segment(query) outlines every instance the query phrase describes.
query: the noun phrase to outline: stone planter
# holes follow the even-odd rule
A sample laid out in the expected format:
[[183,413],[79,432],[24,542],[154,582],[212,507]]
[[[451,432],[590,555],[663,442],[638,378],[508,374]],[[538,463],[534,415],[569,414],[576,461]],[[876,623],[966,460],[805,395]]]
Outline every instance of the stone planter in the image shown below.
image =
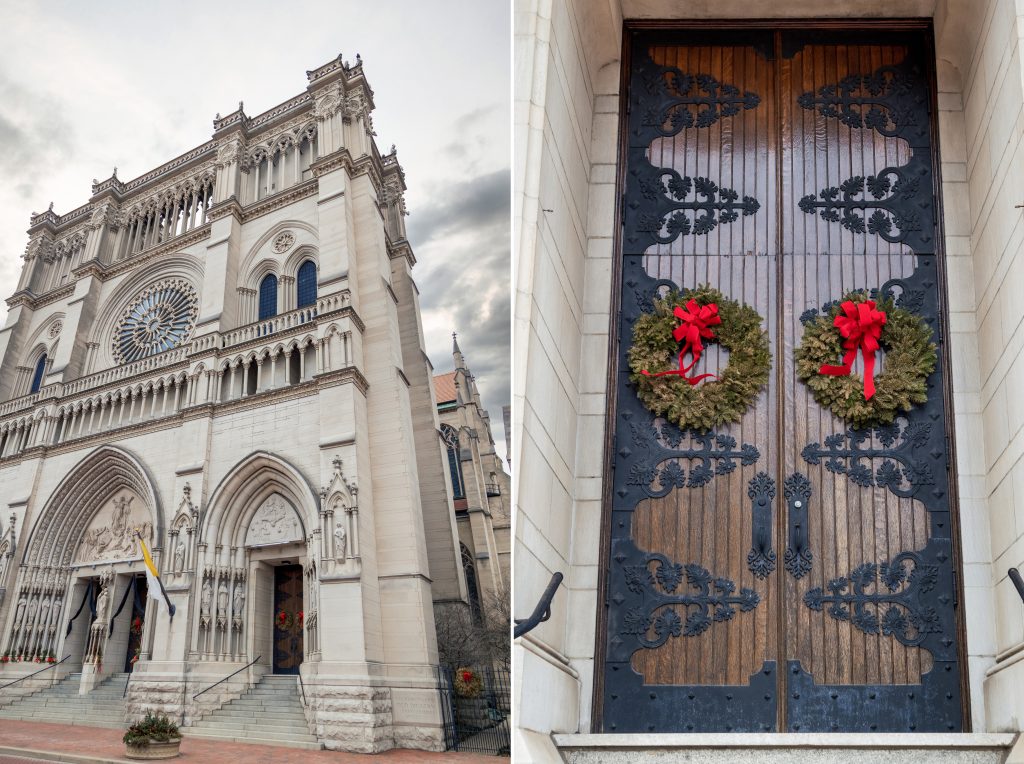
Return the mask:
[[179,750],[181,738],[177,738],[166,742],[161,742],[150,740],[148,745],[131,744],[126,743],[126,754],[127,758],[137,760],[150,760],[175,758],[180,755]]

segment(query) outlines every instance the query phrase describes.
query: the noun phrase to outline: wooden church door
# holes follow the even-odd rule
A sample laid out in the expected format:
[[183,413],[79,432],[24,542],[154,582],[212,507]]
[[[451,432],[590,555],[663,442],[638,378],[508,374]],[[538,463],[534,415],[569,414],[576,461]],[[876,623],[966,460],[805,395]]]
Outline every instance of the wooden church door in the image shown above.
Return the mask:
[[[949,438],[942,298],[941,238],[936,207],[931,29],[665,29],[628,32],[625,124],[622,138],[621,265],[608,535],[597,723],[604,732],[815,731],[961,731],[964,727],[957,591],[957,554],[951,503],[955,484]],[[859,345],[849,381],[872,376],[879,412],[913,398],[892,422],[868,421],[855,396],[813,390],[820,376],[838,383],[842,375],[799,374],[798,351],[806,335],[826,325],[854,291],[888,311],[889,324],[869,376],[864,345]],[[671,347],[672,369],[686,342],[671,331],[694,320],[683,293],[703,287],[722,295],[719,318],[689,375],[640,376],[638,365]],[[757,311],[767,353],[759,357],[750,335],[737,334],[739,305]],[[650,320],[659,305],[669,331],[653,335]],[[727,417],[709,428],[676,426],[673,421],[705,422]],[[845,347],[837,343],[828,364],[842,365]],[[762,384],[743,387],[771,362]],[[672,305],[682,305],[686,319],[672,316]]]

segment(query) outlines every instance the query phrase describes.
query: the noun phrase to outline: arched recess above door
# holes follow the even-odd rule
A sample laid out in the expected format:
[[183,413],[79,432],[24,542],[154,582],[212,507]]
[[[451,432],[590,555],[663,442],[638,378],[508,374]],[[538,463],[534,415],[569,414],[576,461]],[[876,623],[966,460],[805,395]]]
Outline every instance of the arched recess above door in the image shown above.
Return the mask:
[[220,482],[211,496],[208,513],[202,522],[199,536],[200,542],[229,548],[245,546],[251,522],[267,501],[276,495],[289,504],[300,524],[300,541],[306,537],[308,528],[316,527],[317,505],[316,495],[306,478],[292,465],[282,458],[261,450],[252,454],[234,466]]

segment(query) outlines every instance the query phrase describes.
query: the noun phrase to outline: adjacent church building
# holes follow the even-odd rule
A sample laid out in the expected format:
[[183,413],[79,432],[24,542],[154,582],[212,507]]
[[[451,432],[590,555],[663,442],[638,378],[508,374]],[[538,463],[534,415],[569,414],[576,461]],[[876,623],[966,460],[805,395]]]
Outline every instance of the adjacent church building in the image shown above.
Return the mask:
[[496,451],[489,415],[483,405],[475,377],[469,367],[455,337],[453,336],[453,371],[434,376],[433,381],[441,432],[446,451],[461,553],[471,609],[477,620],[485,616],[487,597],[507,599],[510,595],[511,536],[510,479]]
[[[378,151],[372,126],[373,94],[359,60],[353,65],[339,58],[311,71],[305,91],[256,117],[239,110],[216,118],[210,140],[129,182],[114,175],[93,185],[88,203],[63,215],[50,210],[32,216],[23,267],[0,344],[0,685],[54,662],[57,668],[11,688],[0,714],[16,716],[27,695],[57,679],[75,695],[109,692],[113,724],[157,710],[198,730],[226,704],[276,675],[288,677],[278,688],[297,705],[296,742],[372,753],[394,747],[436,749],[443,746],[436,669],[435,607],[471,607],[464,557],[449,478],[450,434],[439,424],[404,222],[404,175],[395,153]],[[501,550],[474,531],[478,577],[507,578],[507,537]],[[139,537],[150,550],[174,614],[148,598]],[[289,739],[286,730],[258,713],[239,737]]]

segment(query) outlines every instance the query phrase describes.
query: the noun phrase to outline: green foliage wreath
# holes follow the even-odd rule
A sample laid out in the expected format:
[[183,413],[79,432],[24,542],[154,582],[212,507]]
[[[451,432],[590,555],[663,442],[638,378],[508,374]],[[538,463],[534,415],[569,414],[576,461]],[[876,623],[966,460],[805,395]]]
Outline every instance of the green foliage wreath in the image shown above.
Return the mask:
[[927,377],[934,371],[937,360],[936,346],[932,341],[932,331],[921,317],[905,309],[896,307],[891,299],[876,300],[876,307],[887,314],[879,341],[884,353],[884,370],[874,376],[876,391],[871,399],[865,400],[863,379],[860,375],[828,376],[820,373],[821,365],[834,364],[842,353],[843,338],[833,323],[845,300],[861,303],[871,298],[865,291],[853,291],[832,305],[831,309],[806,324],[801,344],[795,351],[797,376],[810,388],[816,401],[855,428],[862,429],[892,422],[901,411],[906,412],[927,400]]
[[[683,429],[706,431],[723,424],[739,422],[768,381],[771,367],[771,357],[767,332],[762,326],[761,316],[751,307],[729,299],[708,284],[693,289],[670,293],[663,299],[654,300],[654,312],[644,314],[635,322],[631,347],[628,354],[632,382],[642,403],[657,415],[663,416]],[[706,341],[711,344],[718,343],[729,351],[729,362],[716,379],[692,386],[680,376],[650,377],[642,373],[645,369],[653,374],[675,368],[680,347],[673,334],[678,322],[674,315],[675,306],[684,306],[691,298],[700,305],[717,304],[721,324],[714,327],[715,338]]]

